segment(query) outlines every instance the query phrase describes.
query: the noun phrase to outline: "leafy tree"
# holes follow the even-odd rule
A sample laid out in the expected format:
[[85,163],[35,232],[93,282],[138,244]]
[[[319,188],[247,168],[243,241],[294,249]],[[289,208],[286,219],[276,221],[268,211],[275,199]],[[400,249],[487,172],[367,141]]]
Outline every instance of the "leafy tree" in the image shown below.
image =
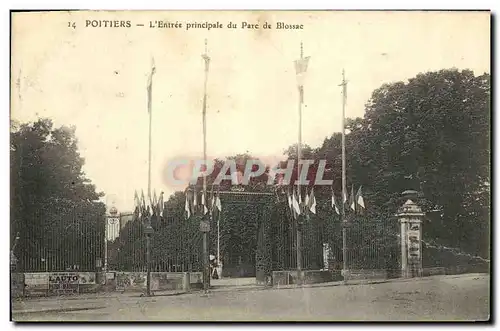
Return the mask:
[[[451,245],[472,253],[488,256],[489,245],[488,236],[489,227],[490,115],[490,78],[487,74],[476,77],[470,70],[459,71],[454,69],[417,75],[406,83],[402,82],[385,85],[375,91],[366,106],[365,117],[347,121],[348,132],[346,141],[348,182],[363,186],[365,199],[373,216],[389,218],[401,204],[400,193],[408,188],[422,191],[423,198],[420,202],[429,214],[430,223],[424,225],[425,238],[437,240],[446,245]],[[339,139],[335,135],[320,148],[319,154],[323,156],[331,154],[332,147],[338,151]]]
[[25,270],[63,270],[76,266],[80,269],[94,270],[96,257],[101,256],[101,244],[103,236],[105,206],[97,200],[104,194],[96,191],[95,186],[85,176],[82,170],[84,162],[78,151],[74,127],[66,127],[54,128],[51,120],[41,119],[33,123],[16,124],[12,126],[10,148],[11,160],[11,241],[18,232],[20,237],[15,253],[20,259],[21,268]]

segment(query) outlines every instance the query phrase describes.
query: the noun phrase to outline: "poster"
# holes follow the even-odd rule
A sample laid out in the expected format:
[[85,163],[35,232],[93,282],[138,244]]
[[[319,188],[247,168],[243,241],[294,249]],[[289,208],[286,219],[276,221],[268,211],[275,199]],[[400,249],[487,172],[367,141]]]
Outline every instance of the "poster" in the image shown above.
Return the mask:
[[56,273],[48,273],[48,284],[60,284],[62,283],[67,284],[76,284],[80,285],[91,284],[96,284],[96,280],[95,273],[87,272],[60,272]]

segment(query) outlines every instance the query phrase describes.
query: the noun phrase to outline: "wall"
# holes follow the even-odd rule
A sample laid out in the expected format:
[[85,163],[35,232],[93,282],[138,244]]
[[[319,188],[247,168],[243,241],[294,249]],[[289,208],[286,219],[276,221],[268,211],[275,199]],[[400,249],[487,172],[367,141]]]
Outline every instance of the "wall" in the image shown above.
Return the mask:
[[11,273],[11,298],[15,298],[22,297],[24,294],[24,274],[22,273]]
[[347,280],[383,280],[388,279],[388,274],[386,270],[380,269],[371,269],[367,270],[349,270],[349,274],[347,278]]
[[97,288],[96,279],[96,274],[89,272],[57,272],[53,273],[24,273],[24,296],[46,296],[57,295],[74,294],[91,292]]
[[[312,270],[306,270],[302,272],[304,284],[311,284],[329,282],[337,281],[342,280],[342,275],[341,277],[340,271],[334,271]],[[287,271],[273,271],[272,282],[273,282],[273,286],[297,284],[297,276],[298,274],[296,270],[289,270]]]
[[[147,288],[147,273],[143,272],[111,272],[105,273],[63,272],[65,273],[39,273],[11,274],[12,296],[25,296],[29,297],[44,296],[52,296],[85,293],[106,292],[145,292]],[[186,273],[188,272],[175,272],[171,273],[163,272],[151,272],[151,291],[180,290],[188,291],[191,289],[198,289],[203,287],[202,272]]]
[[[201,288],[203,284],[201,272],[195,272],[191,273],[185,272],[151,272],[151,290],[154,291],[177,290],[185,290]],[[142,292],[146,291],[147,285],[147,273],[137,272],[116,272],[114,281],[116,285],[116,291],[127,292]]]

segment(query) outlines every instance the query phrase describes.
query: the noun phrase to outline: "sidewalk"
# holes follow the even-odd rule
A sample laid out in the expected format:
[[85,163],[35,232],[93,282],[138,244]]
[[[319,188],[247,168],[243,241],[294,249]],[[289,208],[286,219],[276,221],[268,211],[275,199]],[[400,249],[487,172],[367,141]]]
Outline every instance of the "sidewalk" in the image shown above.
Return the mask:
[[[444,275],[422,276],[424,277],[405,278],[397,278],[377,279],[355,280],[348,280],[345,286],[356,285],[366,285],[388,283],[411,282],[420,281],[424,281],[426,280],[431,281],[436,279],[447,280],[445,279],[464,278],[474,278],[486,276],[489,274],[479,273],[471,273],[469,274]],[[309,288],[328,287],[344,285],[344,281],[336,281],[332,282],[328,282],[311,284],[305,284],[300,286],[296,284],[286,285],[279,285],[268,288],[277,289],[286,289]]]
[[16,299],[12,300],[12,314],[19,314],[39,312],[57,312],[83,310],[98,309],[105,308],[114,302],[119,301],[122,303],[130,302],[135,303],[139,300],[147,302],[152,301],[157,297],[163,297],[187,294],[191,292],[172,290],[170,291],[158,291],[153,293],[154,295],[146,298],[145,293],[137,292],[125,292],[91,293],[72,296],[61,296],[39,297]]
[[[115,305],[119,303],[122,305],[152,302],[156,302],[161,299],[179,295],[194,294],[205,296],[203,290],[196,289],[189,292],[175,290],[154,292],[154,296],[146,297],[142,292],[125,292],[95,293],[83,294],[76,296],[66,296],[16,299],[12,301],[12,314],[19,314],[49,312],[65,312],[82,310],[101,309]],[[310,284],[299,286],[295,284],[289,285],[283,285],[272,287],[267,287],[260,285],[238,282],[233,285],[228,285],[229,281],[220,282],[209,290],[209,294],[247,291],[252,292],[268,290],[273,291],[277,291],[289,289],[324,288],[339,286],[344,286],[344,281]],[[488,276],[487,274],[462,274],[460,275],[441,275],[416,278],[403,278],[371,280],[354,280],[348,281],[347,286],[364,285],[370,285],[388,283],[415,282],[420,281],[429,282],[440,281],[447,282],[453,279],[459,278],[468,279],[466,278],[476,279]]]

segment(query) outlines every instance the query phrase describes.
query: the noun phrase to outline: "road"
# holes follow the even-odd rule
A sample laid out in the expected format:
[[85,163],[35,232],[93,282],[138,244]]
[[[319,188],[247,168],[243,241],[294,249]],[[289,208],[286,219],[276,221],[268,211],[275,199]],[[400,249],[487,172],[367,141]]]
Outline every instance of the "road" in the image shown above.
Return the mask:
[[489,316],[489,295],[490,277],[484,273],[452,276],[436,276],[419,279],[360,285],[326,285],[319,287],[280,289],[266,289],[247,286],[214,290],[207,296],[197,293],[169,296],[157,296],[152,298],[136,297],[115,297],[74,300],[58,300],[56,304],[75,311],[13,313],[13,321],[437,321],[460,321],[487,320]]

